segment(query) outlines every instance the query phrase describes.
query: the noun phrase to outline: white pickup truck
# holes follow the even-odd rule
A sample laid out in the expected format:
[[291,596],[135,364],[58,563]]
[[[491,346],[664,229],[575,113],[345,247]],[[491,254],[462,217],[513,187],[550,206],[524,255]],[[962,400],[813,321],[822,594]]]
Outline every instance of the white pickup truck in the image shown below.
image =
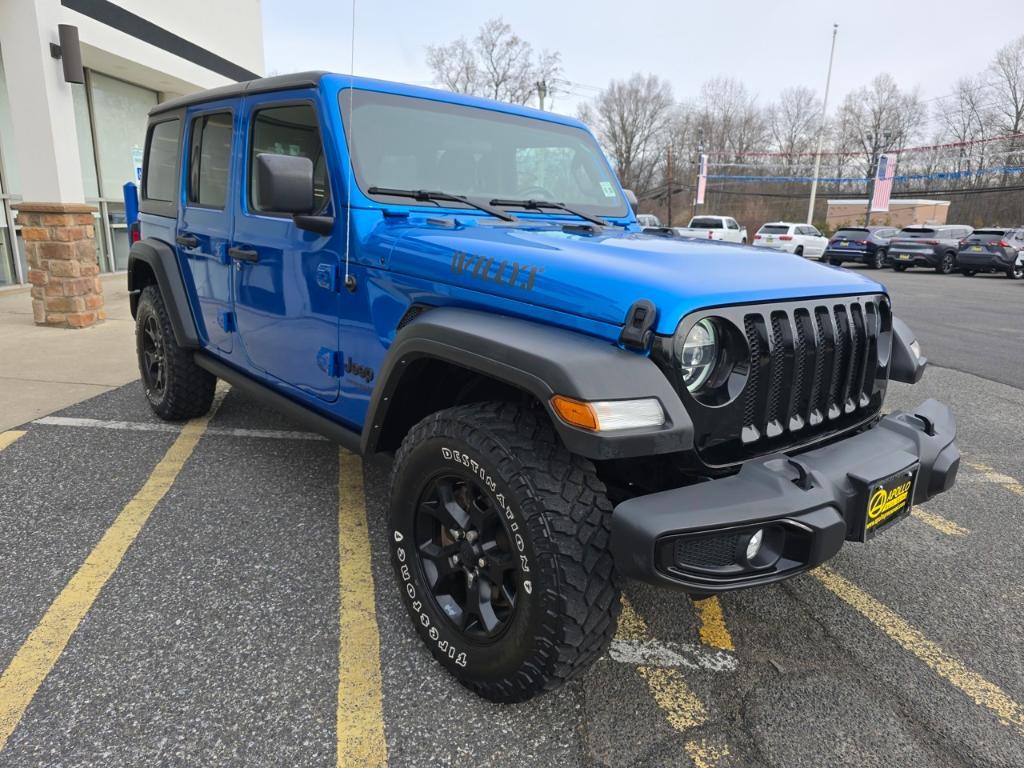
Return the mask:
[[687,227],[678,228],[674,229],[679,236],[686,237],[716,240],[746,244],[748,241],[747,230],[739,225],[733,217],[706,215],[692,218]]

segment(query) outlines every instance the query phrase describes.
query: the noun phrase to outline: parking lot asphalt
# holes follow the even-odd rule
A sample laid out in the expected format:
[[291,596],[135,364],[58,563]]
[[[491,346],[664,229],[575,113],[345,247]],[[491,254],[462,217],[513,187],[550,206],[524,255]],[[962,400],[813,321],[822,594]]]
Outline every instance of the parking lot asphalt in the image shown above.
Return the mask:
[[[986,337],[986,327],[967,328],[960,342],[932,340],[918,321],[971,301],[961,322],[983,322],[1004,305],[1018,311],[1024,285],[1006,280],[882,272],[898,310],[917,330],[934,365],[918,386],[892,384],[886,410],[909,409],[930,396],[949,402],[957,413],[964,463],[957,486],[867,545],[849,544],[828,566],[778,585],[695,603],[678,593],[630,584],[617,638],[604,658],[564,688],[518,706],[491,705],[462,689],[428,656],[400,603],[388,558],[384,524],[389,466],[360,461],[226,388],[214,416],[182,426],[161,423],[150,413],[137,383],[122,387],[0,435],[0,765],[365,765],[383,761],[392,766],[1024,766],[1024,551],[1019,517],[1024,500],[1024,387],[959,371],[958,345]],[[1004,370],[1022,361],[1024,352],[1003,354]]]

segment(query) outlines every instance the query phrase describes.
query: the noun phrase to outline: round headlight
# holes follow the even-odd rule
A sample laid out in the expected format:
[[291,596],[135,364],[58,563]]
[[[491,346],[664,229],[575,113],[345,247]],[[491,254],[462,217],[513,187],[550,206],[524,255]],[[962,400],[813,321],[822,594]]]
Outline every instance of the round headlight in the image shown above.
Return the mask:
[[684,384],[691,393],[697,391],[707,382],[714,370],[719,354],[719,340],[715,325],[708,319],[701,319],[689,332],[682,346],[680,357],[680,364]]

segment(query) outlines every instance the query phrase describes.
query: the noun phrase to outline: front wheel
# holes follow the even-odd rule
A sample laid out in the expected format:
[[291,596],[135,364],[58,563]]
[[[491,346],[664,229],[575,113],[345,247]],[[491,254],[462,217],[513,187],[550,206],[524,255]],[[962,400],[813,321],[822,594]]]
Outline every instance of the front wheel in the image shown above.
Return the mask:
[[445,409],[424,419],[409,432],[397,454],[392,475],[389,530],[392,559],[403,598],[416,629],[436,660],[469,689],[494,702],[519,702],[556,687],[584,669],[604,652],[614,633],[619,609],[620,582],[609,549],[612,506],[591,462],[564,449],[543,412],[507,403],[482,403]]
[[877,249],[875,252],[869,264],[872,269],[883,269],[887,263],[887,254],[885,249]]
[[1020,264],[1016,264],[1007,271],[1007,277],[1013,280],[1018,280],[1024,277],[1024,265]]
[[950,274],[955,271],[956,263],[956,258],[954,253],[950,252],[943,253],[943,255],[939,264],[936,268],[936,271],[941,274],[946,275]]

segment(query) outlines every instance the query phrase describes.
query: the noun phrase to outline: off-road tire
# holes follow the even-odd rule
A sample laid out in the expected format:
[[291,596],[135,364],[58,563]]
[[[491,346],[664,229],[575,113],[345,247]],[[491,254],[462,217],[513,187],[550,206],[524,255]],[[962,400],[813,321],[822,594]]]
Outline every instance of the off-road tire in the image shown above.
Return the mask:
[[[613,637],[620,608],[621,577],[617,574],[609,548],[612,506],[591,462],[564,449],[544,412],[511,403],[490,402],[458,406],[435,413],[411,428],[397,453],[392,474],[388,537],[401,596],[416,628],[432,655],[467,688],[493,702],[520,702],[561,685],[601,656]],[[477,483],[478,498],[496,510],[512,555],[508,575],[515,587],[515,603],[502,634],[485,642],[457,627],[450,603],[445,614],[434,595],[423,563],[430,562],[431,578],[437,579],[436,554],[431,560],[419,555],[421,500],[435,482],[442,485],[450,477],[461,478],[465,488]],[[452,595],[460,589],[461,571],[448,582]]]
[[872,260],[868,265],[870,268],[878,270],[883,269],[887,264],[887,253],[885,249],[877,249]]
[[956,270],[956,255],[952,252],[945,252],[942,256],[939,265],[934,268],[937,273],[946,275],[951,274]]
[[[155,284],[144,287],[139,299],[136,315],[136,344],[141,379],[150,408],[163,420],[178,421],[200,416],[208,412],[212,404],[217,378],[196,365],[191,351],[178,347],[163,298]],[[147,344],[153,342],[154,338],[160,352],[163,369],[163,385],[159,387],[147,368],[144,352]]]

